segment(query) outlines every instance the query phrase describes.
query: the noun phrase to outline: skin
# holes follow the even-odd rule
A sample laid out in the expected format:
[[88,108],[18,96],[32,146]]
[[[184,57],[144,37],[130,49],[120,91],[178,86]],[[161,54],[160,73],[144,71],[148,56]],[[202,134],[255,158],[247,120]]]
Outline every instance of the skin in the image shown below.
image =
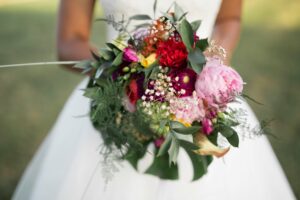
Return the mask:
[[[90,35],[92,23],[95,0],[61,0],[59,11],[59,15],[57,39],[57,47],[58,59],[62,61],[73,60],[92,59],[90,51],[94,49],[93,45],[90,42]],[[227,52],[227,57],[225,61],[228,65],[234,50],[238,42],[240,33],[241,21],[242,0],[223,0],[216,21],[213,33],[212,38],[219,45],[225,48]],[[73,71],[80,71],[70,66],[64,66]]]

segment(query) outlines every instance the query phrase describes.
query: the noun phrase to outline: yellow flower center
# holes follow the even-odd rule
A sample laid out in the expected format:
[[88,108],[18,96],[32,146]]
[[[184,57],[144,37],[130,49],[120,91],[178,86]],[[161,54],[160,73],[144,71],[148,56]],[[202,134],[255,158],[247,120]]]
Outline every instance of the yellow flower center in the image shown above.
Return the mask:
[[190,78],[186,75],[185,77],[184,75],[183,81],[184,83],[188,83],[190,80]]

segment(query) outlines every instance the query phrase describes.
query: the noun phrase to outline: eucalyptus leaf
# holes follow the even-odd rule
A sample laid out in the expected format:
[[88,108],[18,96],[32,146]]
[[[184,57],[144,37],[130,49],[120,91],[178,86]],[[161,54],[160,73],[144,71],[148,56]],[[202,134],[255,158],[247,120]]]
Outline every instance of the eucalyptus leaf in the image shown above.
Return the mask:
[[198,30],[200,26],[202,21],[201,20],[198,20],[191,22],[191,25],[194,32],[198,32],[196,31]]
[[176,128],[171,129],[177,133],[182,134],[194,134],[198,132],[199,132],[201,127],[199,126],[190,126],[192,127],[177,128]]
[[172,129],[181,128],[185,128],[185,125],[177,121],[170,121],[170,128]]
[[177,21],[181,21],[184,17],[185,19],[185,16],[189,13],[187,12],[183,13],[177,20]]
[[141,23],[143,24],[136,25],[135,28],[137,29],[141,28],[148,27],[152,24],[149,23]]
[[205,57],[200,49],[196,48],[193,51],[189,52],[188,56],[188,60],[190,61],[191,66],[194,70],[195,72],[199,74],[202,70],[203,67],[206,62],[206,61]]
[[184,43],[186,47],[189,52],[192,51],[194,42],[194,34],[191,24],[185,19],[183,19],[180,25],[179,32]]
[[136,14],[138,15],[134,15],[129,18],[129,20],[152,20],[152,19],[149,15],[141,14]]
[[178,20],[184,15],[184,12],[182,8],[175,2],[174,5],[174,11],[175,19]]

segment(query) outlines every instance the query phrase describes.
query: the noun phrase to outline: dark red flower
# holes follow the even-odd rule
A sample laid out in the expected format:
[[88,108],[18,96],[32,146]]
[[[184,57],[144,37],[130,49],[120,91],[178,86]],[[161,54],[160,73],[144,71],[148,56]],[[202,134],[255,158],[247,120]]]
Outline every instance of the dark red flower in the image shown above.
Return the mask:
[[143,90],[143,86],[144,76],[138,75],[135,76],[137,77],[132,77],[134,78],[130,80],[129,84],[126,89],[126,93],[129,98],[130,102],[131,103],[135,105],[138,99],[140,99],[144,92]]
[[158,43],[158,47],[156,53],[159,60],[160,65],[164,67],[178,68],[185,67],[187,63],[187,59],[188,53],[186,48],[183,42],[181,41],[177,41],[173,39],[170,39],[165,41],[161,41]]
[[188,68],[183,68],[185,69],[180,69],[172,70],[169,75],[171,78],[171,82],[172,80],[173,87],[178,93],[180,97],[189,96],[191,96],[193,92],[195,89],[195,84],[197,76],[197,75],[192,69]]

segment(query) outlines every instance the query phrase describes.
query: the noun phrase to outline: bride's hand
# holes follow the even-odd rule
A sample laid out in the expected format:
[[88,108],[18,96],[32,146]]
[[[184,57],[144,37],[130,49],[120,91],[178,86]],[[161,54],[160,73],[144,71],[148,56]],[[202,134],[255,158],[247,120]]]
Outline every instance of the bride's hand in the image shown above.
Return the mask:
[[[95,49],[90,43],[90,37],[91,25],[93,16],[94,0],[61,0],[60,4],[58,20],[57,45],[57,55],[59,60],[64,61],[69,61],[84,60],[93,59],[91,54],[91,50]],[[66,68],[77,72],[81,72],[81,70],[74,68],[70,65],[65,65]]]

